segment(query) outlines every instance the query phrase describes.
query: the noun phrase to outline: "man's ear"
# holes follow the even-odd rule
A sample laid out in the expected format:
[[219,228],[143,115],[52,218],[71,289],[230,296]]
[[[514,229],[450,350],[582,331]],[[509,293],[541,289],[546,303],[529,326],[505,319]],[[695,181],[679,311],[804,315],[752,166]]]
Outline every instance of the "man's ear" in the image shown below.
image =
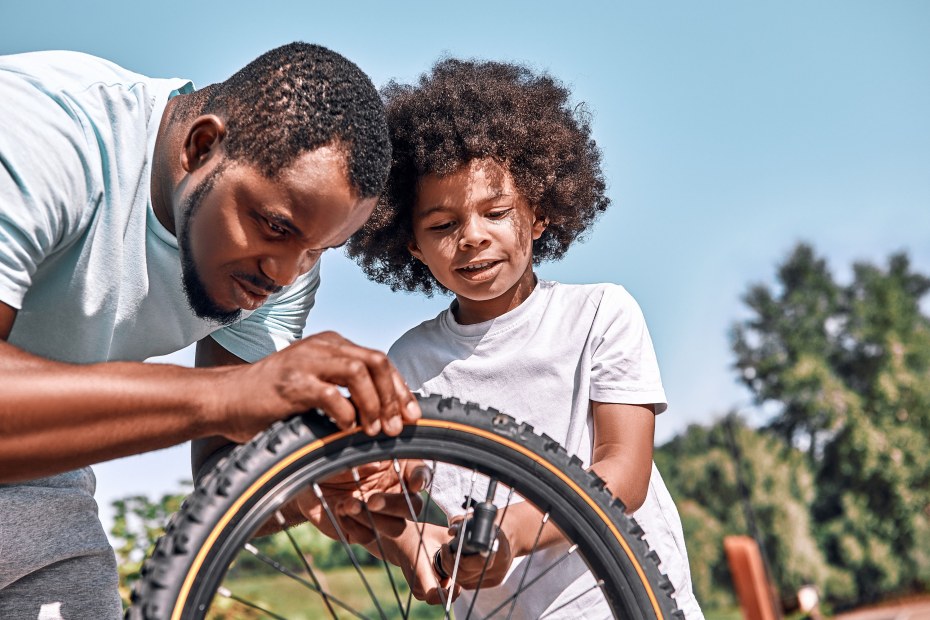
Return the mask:
[[216,154],[226,134],[225,122],[216,115],[209,114],[197,117],[191,125],[185,138],[181,154],[181,166],[186,172],[190,173],[203,166],[212,156]]
[[408,243],[407,248],[410,253],[417,259],[426,264],[422,252],[414,239]]
[[532,236],[533,240],[539,239],[542,234],[546,229],[549,223],[549,218],[536,214],[532,227]]

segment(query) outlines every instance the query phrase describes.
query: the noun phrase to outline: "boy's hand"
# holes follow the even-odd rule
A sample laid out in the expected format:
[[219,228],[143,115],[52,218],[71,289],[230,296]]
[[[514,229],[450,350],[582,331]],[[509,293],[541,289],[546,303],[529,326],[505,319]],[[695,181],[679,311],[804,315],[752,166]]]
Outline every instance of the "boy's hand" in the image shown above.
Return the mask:
[[[460,555],[456,575],[456,583],[466,589],[493,587],[500,585],[506,576],[514,557],[510,537],[503,528],[494,526],[497,536],[496,550],[491,552],[489,557],[480,554]],[[451,577],[458,552],[452,549],[447,541],[441,548],[440,558],[441,568]],[[459,539],[461,535],[461,528],[464,521],[464,516],[454,518],[446,534],[454,539]]]

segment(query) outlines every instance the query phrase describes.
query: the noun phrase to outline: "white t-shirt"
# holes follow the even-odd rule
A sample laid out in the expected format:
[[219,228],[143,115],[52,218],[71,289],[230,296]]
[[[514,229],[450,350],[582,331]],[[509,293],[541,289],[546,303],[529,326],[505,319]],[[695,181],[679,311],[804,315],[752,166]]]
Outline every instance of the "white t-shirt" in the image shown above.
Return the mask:
[[[155,218],[150,199],[151,161],[161,116],[171,96],[194,90],[188,80],[148,78],[87,54],[57,51],[0,56],[0,300],[18,311],[8,342],[48,359],[77,363],[143,359],[179,350],[211,334],[222,346],[246,361],[255,361],[300,338],[320,279],[316,268],[226,329],[194,316],[183,291],[177,239]],[[73,587],[67,605],[80,605],[79,597],[102,599],[119,614],[113,554],[99,520],[93,496],[95,480],[89,467],[23,484],[0,485],[0,616],[13,616],[10,599],[1,589],[23,576],[67,560]],[[101,570],[91,559],[109,555],[112,592],[89,587],[89,573]],[[77,613],[86,617],[105,617],[103,611]]]
[[[659,414],[667,407],[654,349],[640,307],[624,288],[612,284],[570,285],[540,280],[531,295],[519,307],[491,321],[470,325],[457,324],[451,308],[407,332],[392,346],[389,355],[413,390],[425,394],[441,394],[502,411],[559,441],[570,452],[589,465],[593,446],[592,402],[652,405]],[[634,515],[676,589],[676,602],[690,620],[703,618],[693,595],[686,551],[678,512],[654,464],[646,500]],[[513,618],[536,618],[587,590],[592,582],[580,558],[561,562],[522,597]],[[472,482],[450,467],[437,471],[434,481],[437,502],[449,516],[461,513]],[[515,590],[524,574],[517,560],[501,587],[481,591],[475,608],[479,615],[488,613]],[[594,592],[562,608],[553,618],[597,617],[597,613],[610,616],[605,606],[595,611],[590,605],[601,596]],[[535,555],[526,579],[530,579],[564,554],[566,545],[557,545]],[[467,591],[455,604],[460,615],[472,604]],[[485,499],[480,489],[477,500]]]

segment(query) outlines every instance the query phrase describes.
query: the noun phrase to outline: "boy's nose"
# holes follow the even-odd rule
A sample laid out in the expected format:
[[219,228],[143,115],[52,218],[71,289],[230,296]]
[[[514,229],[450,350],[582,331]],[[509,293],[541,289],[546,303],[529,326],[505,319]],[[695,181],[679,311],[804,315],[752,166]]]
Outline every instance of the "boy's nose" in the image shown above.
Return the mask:
[[463,223],[459,239],[459,243],[460,247],[475,247],[489,242],[489,236],[483,218],[478,216],[469,218]]

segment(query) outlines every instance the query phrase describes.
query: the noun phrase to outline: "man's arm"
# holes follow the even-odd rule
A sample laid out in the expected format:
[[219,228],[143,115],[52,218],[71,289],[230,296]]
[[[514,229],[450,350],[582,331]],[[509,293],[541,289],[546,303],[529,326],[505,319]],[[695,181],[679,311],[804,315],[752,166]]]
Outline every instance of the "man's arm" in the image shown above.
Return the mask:
[[17,310],[2,302],[0,302],[0,340],[6,341],[8,338],[12,328],[13,323],[17,314]]
[[[242,443],[274,421],[317,406],[325,411],[343,428],[356,422],[356,409],[366,431],[373,434],[382,428],[389,434],[400,433],[403,419],[414,420],[420,416],[416,401],[384,354],[360,347],[330,332],[311,336],[255,364],[192,369],[169,365],[120,362],[79,365],[56,362],[27,353],[6,342],[16,316],[16,310],[0,302],[0,401],[0,483],[31,479],[114,458],[166,447],[191,439],[219,436]],[[351,403],[338,389],[345,386],[352,395]]]

